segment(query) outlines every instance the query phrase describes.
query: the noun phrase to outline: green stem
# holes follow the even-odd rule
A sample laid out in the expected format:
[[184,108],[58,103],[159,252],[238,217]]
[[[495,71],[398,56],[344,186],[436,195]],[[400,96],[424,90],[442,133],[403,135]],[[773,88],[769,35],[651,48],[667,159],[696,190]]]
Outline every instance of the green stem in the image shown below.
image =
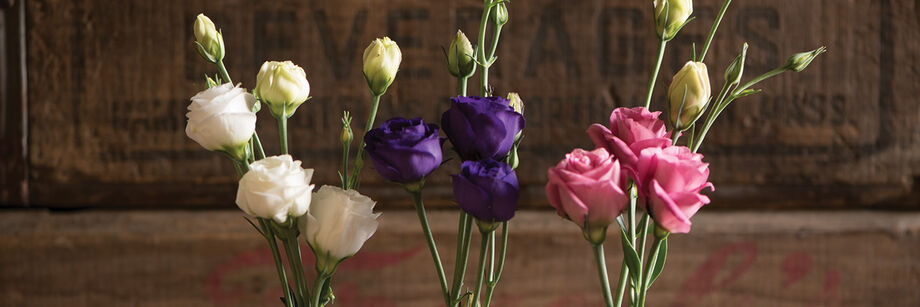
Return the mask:
[[[639,232],[638,236],[641,236],[641,238],[637,238],[639,242],[637,253],[639,257],[639,265],[638,272],[640,273],[643,271],[643,267],[641,265],[641,261],[644,257],[645,248],[647,237],[648,228],[649,220],[649,216],[646,212],[641,220],[639,224]],[[640,274],[635,286],[640,287],[636,290],[640,292],[640,297],[643,290],[641,286],[644,284],[643,275]]]
[[266,156],[259,137],[257,132],[254,132],[252,138],[252,142],[254,146],[254,154],[256,158],[256,160],[264,159]]
[[218,69],[222,79],[223,83],[232,83],[232,81],[222,60],[221,60],[216,63],[215,63]]
[[788,69],[784,67],[780,67],[773,70],[767,72],[757,77],[746,83],[742,86],[736,89],[732,92],[731,96],[734,96],[747,89],[755,84],[760,82],[764,80],[782,73]]
[[[501,252],[500,252],[497,266],[497,270],[495,274],[493,279],[488,283],[484,299],[484,307],[490,306],[491,299],[494,292],[494,289],[497,285],[503,271],[504,262],[505,262],[507,246],[509,235],[509,222],[505,220],[502,224]],[[493,249],[495,248],[493,243]]]
[[286,110],[283,110],[281,116],[277,118],[279,133],[281,149],[282,154],[289,154],[288,150],[287,127],[287,117]]
[[613,307],[614,305],[612,300],[608,277],[605,257],[604,253],[603,244],[593,244],[594,252],[596,260],[597,268],[604,298],[607,307]]
[[624,260],[621,266],[621,272],[618,280],[616,297],[615,298],[615,307],[621,307],[627,284],[628,272],[628,268]]
[[322,299],[322,293],[327,280],[331,277],[326,276],[322,273],[317,273],[316,279],[315,279],[313,295],[312,300],[312,304],[308,306],[317,307],[323,306],[320,303]]
[[358,177],[363,166],[364,160],[364,143],[363,139],[369,130],[373,129],[373,127],[377,113],[381,96],[379,95],[373,95],[371,102],[371,109],[365,126],[355,159],[354,168],[351,178],[352,182],[350,183],[349,188],[356,189],[358,188]]
[[458,82],[458,91],[461,97],[462,96],[466,96],[467,94],[467,86],[469,77],[459,77],[457,78]]
[[458,236],[454,272],[454,276],[451,289],[450,296],[452,300],[452,306],[457,303],[460,297],[460,292],[465,275],[467,263],[468,261],[471,232],[472,218],[466,213],[461,211],[458,224]]
[[429,225],[421,195],[421,189],[414,191],[410,191],[414,202],[416,211],[424,233],[430,253],[433,259],[446,305],[446,306],[450,306],[450,298],[445,275],[439,254],[431,231]]
[[705,43],[700,57],[698,62],[703,62],[711,43],[725,13],[728,7],[732,0],[726,0],[723,4],[717,16],[713,25],[710,30],[709,34]]
[[288,283],[286,274],[275,237],[273,230],[268,225],[264,219],[258,218],[259,223],[264,235],[264,236],[270,247],[277,272],[285,298],[285,305],[288,307],[293,307],[294,303],[290,287]]
[[295,293],[297,296],[297,306],[305,306],[307,299],[310,295],[304,274],[300,246],[296,236],[292,238],[284,238],[283,241],[292,272],[296,290]]
[[658,253],[660,249],[662,240],[656,237],[651,248],[647,264],[645,269],[641,276],[640,287],[640,293],[637,302],[637,306],[641,307],[644,306],[648,288],[648,283],[650,276],[651,271],[657,260]]
[[343,144],[343,157],[342,159],[343,163],[342,174],[343,178],[342,179],[343,189],[348,189],[349,180],[348,169],[348,162],[350,154],[350,143],[348,144]]
[[488,233],[481,233],[482,237],[480,250],[479,261],[476,290],[473,294],[473,301],[474,306],[478,306],[479,299],[482,289],[483,281],[485,274],[485,269],[491,237]]
[[484,7],[479,29],[478,42],[478,50],[477,54],[478,60],[478,64],[481,68],[481,79],[480,96],[487,96],[488,86],[488,65],[486,61],[485,37],[486,33],[489,14],[493,6],[491,4],[491,0],[484,0]]
[[654,88],[663,58],[667,43],[667,41],[663,39],[659,41],[658,53],[655,65],[653,68],[652,74],[648,85],[647,94],[644,106],[649,109],[651,101]]
[[723,103],[726,94],[731,85],[730,83],[724,84],[713,105],[710,109],[699,136],[694,138],[695,143],[691,144],[690,146],[694,154],[698,149],[704,139],[710,128],[712,124],[717,117],[719,112],[720,107]]

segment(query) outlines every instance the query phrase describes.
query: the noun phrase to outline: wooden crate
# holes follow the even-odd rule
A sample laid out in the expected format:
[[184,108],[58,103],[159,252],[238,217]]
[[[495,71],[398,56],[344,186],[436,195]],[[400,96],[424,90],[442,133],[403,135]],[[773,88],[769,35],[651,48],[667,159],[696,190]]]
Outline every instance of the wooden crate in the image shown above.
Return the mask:
[[[203,75],[216,72],[193,52],[191,27],[195,14],[205,12],[222,28],[227,45],[227,64],[234,80],[251,89],[261,61],[290,59],[306,69],[315,97],[290,120],[292,150],[307,166],[317,166],[316,180],[321,183],[337,182],[335,165],[340,165],[337,115],[347,108],[363,123],[369,97],[360,74],[361,51],[372,38],[387,35],[399,43],[405,57],[395,84],[383,99],[380,121],[395,115],[418,116],[436,122],[455,90],[440,53],[458,27],[474,35],[481,5],[478,1],[203,1],[109,1],[23,0],[5,12],[5,72],[12,77],[25,62],[27,79],[7,78],[5,97],[17,98],[16,89],[25,89],[26,106],[9,99],[4,110],[3,157],[2,204],[54,207],[225,207],[232,204],[235,178],[230,164],[219,155],[206,152],[183,134],[188,98],[203,86]],[[789,73],[763,83],[764,94],[738,101],[715,126],[703,149],[712,168],[714,208],[918,208],[915,178],[920,162],[918,114],[918,47],[917,4],[907,0],[853,1],[750,0],[733,2],[707,60],[715,89],[721,86],[721,73],[745,41],[751,45],[745,80],[779,65],[792,53],[826,45],[829,51],[803,73]],[[590,123],[605,122],[611,108],[639,104],[647,81],[655,45],[648,1],[573,1],[529,0],[510,4],[511,20],[504,33],[492,82],[498,92],[519,91],[527,103],[527,126],[520,171],[525,204],[545,207],[543,189],[546,169],[574,147],[592,146],[583,132]],[[652,107],[662,110],[663,94],[672,75],[689,56],[692,43],[702,44],[721,0],[695,1],[697,17],[669,47]],[[370,168],[363,173],[365,191],[381,201],[406,205],[399,187],[383,182]],[[448,175],[458,168],[453,162],[429,179],[434,206],[451,202]],[[263,112],[259,125],[269,153],[278,152],[273,120]],[[24,61],[16,52],[27,49]]]
[[[90,211],[75,213],[51,213],[35,211],[0,211],[0,306],[279,306],[280,287],[266,242],[234,211],[192,211]],[[694,229],[689,235],[672,235],[664,273],[650,291],[650,306],[920,306],[920,264],[920,214],[856,211],[832,213],[817,211],[776,213],[706,212],[694,218]],[[602,306],[592,251],[575,226],[549,211],[526,211],[514,218],[507,262],[493,306]],[[441,302],[434,269],[413,211],[383,209],[380,228],[357,255],[342,264],[335,279],[337,306],[438,306]],[[441,254],[450,275],[455,252],[456,211],[434,211],[430,216]],[[612,230],[606,245],[611,276],[617,275],[621,255],[616,230]],[[477,262],[478,233],[473,240],[471,267]],[[308,270],[313,264],[309,252],[303,257]],[[476,279],[471,275],[466,278],[468,286]]]

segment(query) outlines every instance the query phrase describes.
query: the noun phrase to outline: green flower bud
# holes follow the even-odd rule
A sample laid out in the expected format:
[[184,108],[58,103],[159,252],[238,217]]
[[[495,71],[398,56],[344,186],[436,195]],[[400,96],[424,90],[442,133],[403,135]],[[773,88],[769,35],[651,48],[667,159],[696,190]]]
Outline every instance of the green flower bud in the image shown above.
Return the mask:
[[741,53],[740,53],[725,71],[725,79],[727,84],[736,84],[740,83],[741,77],[743,73],[744,64],[746,59],[746,52],[748,48],[748,44],[744,43]]
[[507,23],[509,19],[509,15],[508,10],[505,3],[503,2],[494,6],[490,12],[490,19],[492,23],[498,26],[502,26]]
[[510,102],[510,106],[513,107],[516,112],[522,114],[523,116],[524,108],[524,104],[521,98],[518,93],[514,92],[512,92],[507,95],[507,98]]
[[687,21],[693,11],[692,0],[654,0],[653,4],[656,28],[656,33],[662,40],[669,40],[674,37]]
[[341,142],[345,146],[349,146],[353,140],[353,133],[352,129],[350,125],[351,117],[346,110],[343,114],[342,120],[343,126],[342,133],[340,137]]
[[365,50],[363,57],[363,72],[371,92],[378,96],[383,94],[394,80],[401,61],[401,53],[397,44],[388,37],[375,39]]
[[289,117],[295,112],[297,108],[309,98],[310,90],[310,86],[303,69],[289,61],[280,62],[274,61],[267,61],[262,66],[257,76],[257,82],[254,93],[259,99],[267,104],[273,116],[278,117],[285,115]]
[[224,55],[224,45],[222,35],[216,28],[213,22],[208,17],[203,14],[199,14],[196,19],[193,28],[196,39],[197,50],[201,56],[209,62],[216,63],[222,60]]
[[455,38],[450,44],[447,56],[448,69],[451,74],[456,77],[469,77],[475,72],[476,64],[473,59],[474,51],[471,43],[462,31],[458,30]]
[[[667,94],[669,106],[669,121],[677,130],[681,131],[686,129],[695,122],[702,112],[709,100],[711,93],[710,82],[706,65],[701,62],[688,61],[684,66],[673,78],[668,90]],[[678,114],[681,116],[678,123]]]
[[785,67],[786,69],[794,71],[799,72],[805,69],[817,56],[826,51],[826,47],[823,46],[819,48],[812,51],[798,53],[794,55],[789,58]]

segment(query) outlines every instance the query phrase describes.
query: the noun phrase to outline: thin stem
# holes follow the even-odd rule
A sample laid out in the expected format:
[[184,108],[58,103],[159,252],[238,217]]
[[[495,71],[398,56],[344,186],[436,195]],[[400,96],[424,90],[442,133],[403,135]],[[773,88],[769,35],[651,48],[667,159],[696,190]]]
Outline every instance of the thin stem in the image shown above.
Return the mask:
[[734,96],[747,89],[757,83],[764,80],[777,75],[786,71],[787,69],[784,67],[780,67],[773,70],[767,72],[757,77],[746,83],[742,86],[736,89],[732,92],[731,96]]
[[466,96],[467,94],[467,86],[469,77],[459,77],[457,78],[458,82],[458,91],[461,97],[462,96]]
[[[507,245],[509,236],[509,222],[505,221],[502,225],[501,251],[499,255],[499,258],[497,266],[497,270],[495,274],[493,279],[488,283],[484,299],[484,307],[490,306],[491,299],[494,292],[494,289],[497,285],[502,273],[505,260],[506,256]],[[493,250],[495,247],[493,243]]]
[[350,152],[350,143],[348,144],[343,144],[343,155],[342,159],[343,163],[342,174],[343,178],[342,179],[343,189],[348,189],[349,180],[348,169],[348,163]]
[[288,154],[287,126],[287,120],[286,107],[281,116],[277,118],[279,133],[281,149],[282,154]]
[[455,258],[455,263],[454,276],[451,289],[450,296],[454,304],[460,299],[460,292],[465,275],[468,260],[471,235],[472,218],[465,212],[461,211],[458,226],[457,254]]
[[627,284],[628,272],[628,267],[625,261],[621,264],[621,272],[618,280],[617,289],[615,300],[615,307],[621,307]]
[[662,39],[659,42],[658,52],[657,59],[654,67],[652,73],[648,86],[644,107],[649,108],[651,101],[654,88],[663,58],[666,47],[667,41]]
[[252,142],[254,146],[254,153],[256,160],[264,159],[266,156],[259,137],[257,132],[254,132],[252,138]]
[[718,14],[712,27],[711,28],[708,36],[699,59],[698,62],[703,62],[711,43],[725,13],[728,7],[732,0],[726,0],[723,4]]
[[355,159],[354,168],[351,178],[352,182],[348,187],[354,189],[358,188],[358,177],[363,166],[364,160],[364,143],[363,139],[369,130],[373,129],[373,127],[377,113],[381,96],[379,95],[372,95],[371,108],[358,149]]
[[489,14],[493,6],[491,4],[491,0],[484,0],[484,7],[479,28],[478,43],[478,50],[477,54],[478,60],[478,64],[481,68],[481,79],[480,96],[486,96],[488,84],[488,66],[486,62],[485,38],[487,27]]
[[652,268],[657,261],[657,256],[660,249],[662,240],[656,237],[651,248],[647,264],[645,269],[642,275],[643,277],[640,283],[640,295],[638,296],[637,305],[641,307],[644,306],[648,288],[648,282]]
[[604,298],[607,307],[613,307],[614,305],[612,300],[608,277],[605,257],[604,253],[603,244],[593,244],[594,252],[596,260],[597,268]]
[[691,145],[692,152],[696,152],[704,139],[710,128],[720,112],[720,109],[723,104],[723,100],[725,99],[731,85],[732,84],[727,83],[723,85],[723,86],[714,102],[714,106],[712,107],[707,115],[707,117],[699,136],[694,138],[695,139],[695,143]]
[[285,298],[285,305],[288,307],[293,307],[294,303],[292,299],[292,295],[290,287],[288,283],[286,274],[275,237],[273,230],[268,225],[264,219],[258,218],[259,223],[265,236],[264,236],[270,247],[277,272]]
[[322,299],[322,292],[327,281],[330,277],[326,276],[322,273],[317,273],[314,285],[314,294],[312,298],[312,304],[308,306],[317,307],[323,306],[320,303]]
[[482,237],[480,251],[479,261],[476,290],[473,294],[473,305],[478,306],[479,298],[482,288],[483,281],[485,273],[485,266],[487,258],[487,254],[491,240],[491,236],[487,233],[481,233]]
[[308,297],[310,296],[307,284],[305,279],[302,261],[300,246],[296,236],[292,238],[286,238],[282,239],[286,249],[288,259],[292,272],[296,290],[295,294],[297,295],[298,306],[305,306]]
[[222,60],[221,60],[216,63],[215,63],[218,69],[222,79],[223,83],[232,83],[232,81]]
[[431,255],[433,259],[446,305],[450,306],[450,299],[445,274],[443,268],[427,218],[421,196],[421,189],[411,192],[419,220],[426,238],[427,244]]
[[[644,213],[639,225],[639,236],[642,237],[638,239],[639,243],[637,251],[639,258],[639,265],[638,272],[640,273],[643,271],[643,267],[641,265],[641,260],[643,259],[644,255],[648,229],[649,219],[649,215],[646,213]],[[641,297],[641,293],[644,289],[640,286],[644,284],[643,275],[640,274],[638,279],[636,284]]]

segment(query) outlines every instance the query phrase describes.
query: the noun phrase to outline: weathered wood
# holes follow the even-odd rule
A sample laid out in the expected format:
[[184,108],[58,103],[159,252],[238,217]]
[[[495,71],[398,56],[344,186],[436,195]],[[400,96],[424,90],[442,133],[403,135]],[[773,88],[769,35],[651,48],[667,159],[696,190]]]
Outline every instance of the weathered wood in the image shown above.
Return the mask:
[[0,5],[0,100],[0,166],[0,207],[13,206],[22,206],[28,202],[27,180],[28,176],[27,153],[27,122],[25,62],[25,6],[22,2],[2,1]]
[[[379,117],[420,116],[435,122],[456,90],[444,67],[440,47],[446,46],[458,26],[471,35],[477,31],[479,1],[471,1],[243,1],[101,1],[36,0],[27,2],[30,117],[31,200],[35,205],[53,207],[230,205],[234,180],[232,166],[219,155],[204,151],[183,134],[185,106],[214,68],[202,62],[192,49],[191,24],[196,13],[205,12],[222,28],[227,46],[227,64],[234,80],[251,89],[261,61],[290,59],[306,68],[315,97],[290,120],[293,153],[307,165],[318,167],[315,179],[321,183],[337,183],[339,115],[344,108],[363,120],[369,96],[360,74],[361,50],[374,37],[388,35],[400,44],[405,58],[396,82],[384,98]],[[920,95],[918,59],[913,53],[920,40],[913,0],[851,1],[734,1],[707,59],[715,89],[721,87],[722,72],[744,41],[751,44],[745,80],[779,65],[792,53],[827,44],[829,51],[804,72],[787,74],[763,83],[764,94],[739,100],[715,126],[704,147],[716,187],[713,208],[865,207],[919,208],[920,200],[911,194],[920,161],[916,97]],[[545,170],[573,148],[591,146],[584,131],[590,123],[604,122],[613,107],[637,105],[642,98],[655,46],[648,1],[568,1],[534,0],[511,3],[511,22],[504,31],[492,82],[498,93],[518,90],[526,101],[527,126],[520,167],[524,203],[543,207]],[[697,17],[669,47],[652,108],[660,109],[669,78],[690,55],[691,42],[702,43],[721,0],[695,1]],[[386,204],[408,204],[396,185],[384,183],[369,169],[361,186]],[[431,176],[429,193],[442,204],[450,201],[448,174],[457,170],[455,161]],[[271,117],[261,114],[260,128],[269,153],[277,152],[276,132]]]
[[[267,246],[237,211],[222,211],[91,211],[75,213],[51,213],[39,211],[5,211],[0,215],[0,306],[277,306],[280,290]],[[920,214],[854,211],[838,213],[806,212],[786,213],[703,213],[695,218],[691,235],[672,235],[664,273],[651,289],[649,306],[920,306],[920,294],[915,289],[920,280]],[[513,222],[507,262],[494,306],[600,306],[601,300],[591,250],[575,226],[547,211],[520,212]],[[436,306],[440,304],[435,275],[413,211],[384,210],[379,231],[358,255],[344,262],[335,278],[336,306]],[[445,264],[453,263],[456,212],[435,210],[430,216]],[[611,276],[617,275],[620,255],[616,230],[609,233],[607,247]],[[311,268],[312,257],[305,251],[305,267]],[[475,235],[471,256],[475,254],[479,235]],[[467,288],[475,279],[468,277]]]

